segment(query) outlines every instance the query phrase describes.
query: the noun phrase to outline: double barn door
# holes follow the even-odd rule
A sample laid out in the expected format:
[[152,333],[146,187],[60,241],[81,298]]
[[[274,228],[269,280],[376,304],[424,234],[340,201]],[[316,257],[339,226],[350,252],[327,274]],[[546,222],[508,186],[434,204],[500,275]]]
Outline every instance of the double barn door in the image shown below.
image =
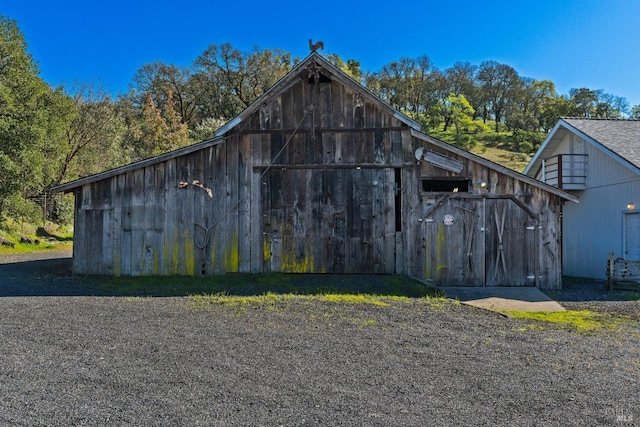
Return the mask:
[[531,216],[510,198],[452,198],[443,202],[422,221],[421,232],[425,240],[425,276],[440,286],[534,286],[536,274],[535,236],[537,227]]
[[263,178],[262,202],[264,243],[264,271],[312,273],[395,273],[395,200],[396,190],[394,169],[382,168],[369,169],[352,167],[323,169],[291,168],[269,170]]

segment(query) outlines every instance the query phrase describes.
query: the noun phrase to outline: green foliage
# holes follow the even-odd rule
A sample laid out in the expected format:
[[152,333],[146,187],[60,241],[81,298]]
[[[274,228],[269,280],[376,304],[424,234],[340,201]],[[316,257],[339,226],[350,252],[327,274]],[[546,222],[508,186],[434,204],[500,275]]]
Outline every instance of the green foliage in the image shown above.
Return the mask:
[[[0,238],[13,243],[13,247],[6,245],[0,245],[0,254],[30,253],[35,251],[58,250],[72,251],[73,232],[72,226],[61,226],[48,223],[46,229],[35,225],[36,223],[28,222],[18,219],[6,219],[0,222]],[[31,239],[32,243],[21,242],[22,236]],[[37,223],[41,223],[41,217]]]
[[2,211],[9,217],[19,220],[21,222],[35,223],[42,220],[42,209],[39,204],[24,198],[18,194],[13,194],[6,197],[3,201]]
[[9,215],[28,220],[33,216],[35,211],[28,199],[43,192],[55,167],[61,138],[73,112],[68,98],[59,90],[54,91],[39,77],[37,67],[26,49],[24,38],[14,21],[0,16],[0,112],[0,192],[0,218]]
[[353,59],[349,59],[345,62],[338,54],[327,54],[327,60],[358,82],[363,82],[363,73],[361,69],[360,62]]

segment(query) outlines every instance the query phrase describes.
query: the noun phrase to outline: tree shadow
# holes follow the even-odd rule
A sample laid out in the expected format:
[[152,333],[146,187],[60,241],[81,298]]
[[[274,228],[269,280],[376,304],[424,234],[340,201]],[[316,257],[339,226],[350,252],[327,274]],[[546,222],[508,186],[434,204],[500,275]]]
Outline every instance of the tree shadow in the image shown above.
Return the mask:
[[119,296],[142,297],[178,297],[194,295],[224,294],[238,296],[255,296],[269,293],[310,295],[338,293],[343,294],[368,294],[380,296],[401,296],[414,298],[443,296],[439,292],[407,276],[399,275],[311,274],[287,274],[281,273],[259,274],[250,274],[238,273],[204,277],[184,276],[151,276],[133,277],[95,276],[73,275],[71,271],[71,257],[0,264],[0,296]]
[[623,290],[608,291],[606,280],[602,280],[574,277],[565,277],[563,279],[563,285],[561,290],[545,290],[544,292],[552,298],[560,303],[565,302],[611,301],[631,301],[640,299],[640,293],[635,291]]
[[50,242],[69,242],[73,241],[73,236],[60,236],[55,234],[49,233],[46,229],[42,227],[38,227],[36,230],[36,236],[41,237]]

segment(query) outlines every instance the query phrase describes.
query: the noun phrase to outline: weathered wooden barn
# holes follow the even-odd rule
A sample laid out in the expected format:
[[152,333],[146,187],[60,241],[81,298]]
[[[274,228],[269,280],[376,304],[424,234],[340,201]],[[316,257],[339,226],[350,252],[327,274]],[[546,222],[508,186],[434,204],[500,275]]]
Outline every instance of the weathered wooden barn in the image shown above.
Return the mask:
[[62,185],[54,190],[75,193],[74,273],[84,274],[133,275],[210,275],[231,272],[273,272],[406,274],[440,285],[485,286],[535,286],[554,289],[561,286],[560,216],[564,201],[577,201],[577,197],[420,133],[420,125],[391,108],[318,54],[312,53],[247,109],[219,130],[216,138],[150,159]]

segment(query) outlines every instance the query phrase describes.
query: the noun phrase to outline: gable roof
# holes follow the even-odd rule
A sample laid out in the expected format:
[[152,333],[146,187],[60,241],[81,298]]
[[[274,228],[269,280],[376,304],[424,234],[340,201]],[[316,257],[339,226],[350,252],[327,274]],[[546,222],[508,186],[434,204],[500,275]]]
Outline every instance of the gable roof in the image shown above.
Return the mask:
[[302,75],[309,78],[309,69],[314,66],[322,68],[322,74],[328,74],[327,77],[336,80],[359,93],[368,100],[376,104],[402,123],[415,130],[420,130],[420,125],[416,122],[393,108],[338,68],[317,53],[313,52],[298,64],[294,68],[237,116],[228,122],[216,131],[215,138],[188,146],[162,155],[82,178],[59,185],[51,189],[52,193],[67,192],[86,184],[108,178],[140,168],[159,163],[215,145],[224,141],[224,137],[228,132],[253,114],[270,98],[278,96],[297,83]]
[[575,134],[635,172],[640,175],[640,120],[593,119],[561,118],[549,134],[527,166],[524,170],[524,174],[530,174],[538,170],[543,159],[552,155],[556,147],[569,132]]
[[78,179],[52,188],[52,192],[67,192],[86,184],[113,177],[127,172],[159,163],[209,147],[223,142],[227,133],[255,113],[269,99],[278,96],[299,82],[301,75],[308,79],[310,70],[314,67],[321,67],[321,73],[356,91],[369,101],[375,104],[411,129],[412,136],[473,161],[484,165],[501,173],[540,188],[548,192],[559,196],[566,200],[579,202],[576,196],[488,160],[420,132],[421,127],[418,123],[396,110],[320,55],[313,52],[237,116],[219,129],[214,139],[201,142],[152,158],[144,160],[94,175]]
[[253,114],[264,104],[266,99],[279,96],[282,93],[298,82],[301,75],[308,77],[310,71],[314,65],[322,68],[322,74],[328,74],[327,77],[334,79],[353,90],[358,92],[370,101],[376,104],[381,108],[409,127],[416,130],[420,130],[421,126],[416,122],[393,108],[371,92],[365,87],[328,61],[323,57],[315,52],[313,52],[298,64],[280,80],[275,84],[232,120],[223,126],[216,132],[216,136],[221,136]]

